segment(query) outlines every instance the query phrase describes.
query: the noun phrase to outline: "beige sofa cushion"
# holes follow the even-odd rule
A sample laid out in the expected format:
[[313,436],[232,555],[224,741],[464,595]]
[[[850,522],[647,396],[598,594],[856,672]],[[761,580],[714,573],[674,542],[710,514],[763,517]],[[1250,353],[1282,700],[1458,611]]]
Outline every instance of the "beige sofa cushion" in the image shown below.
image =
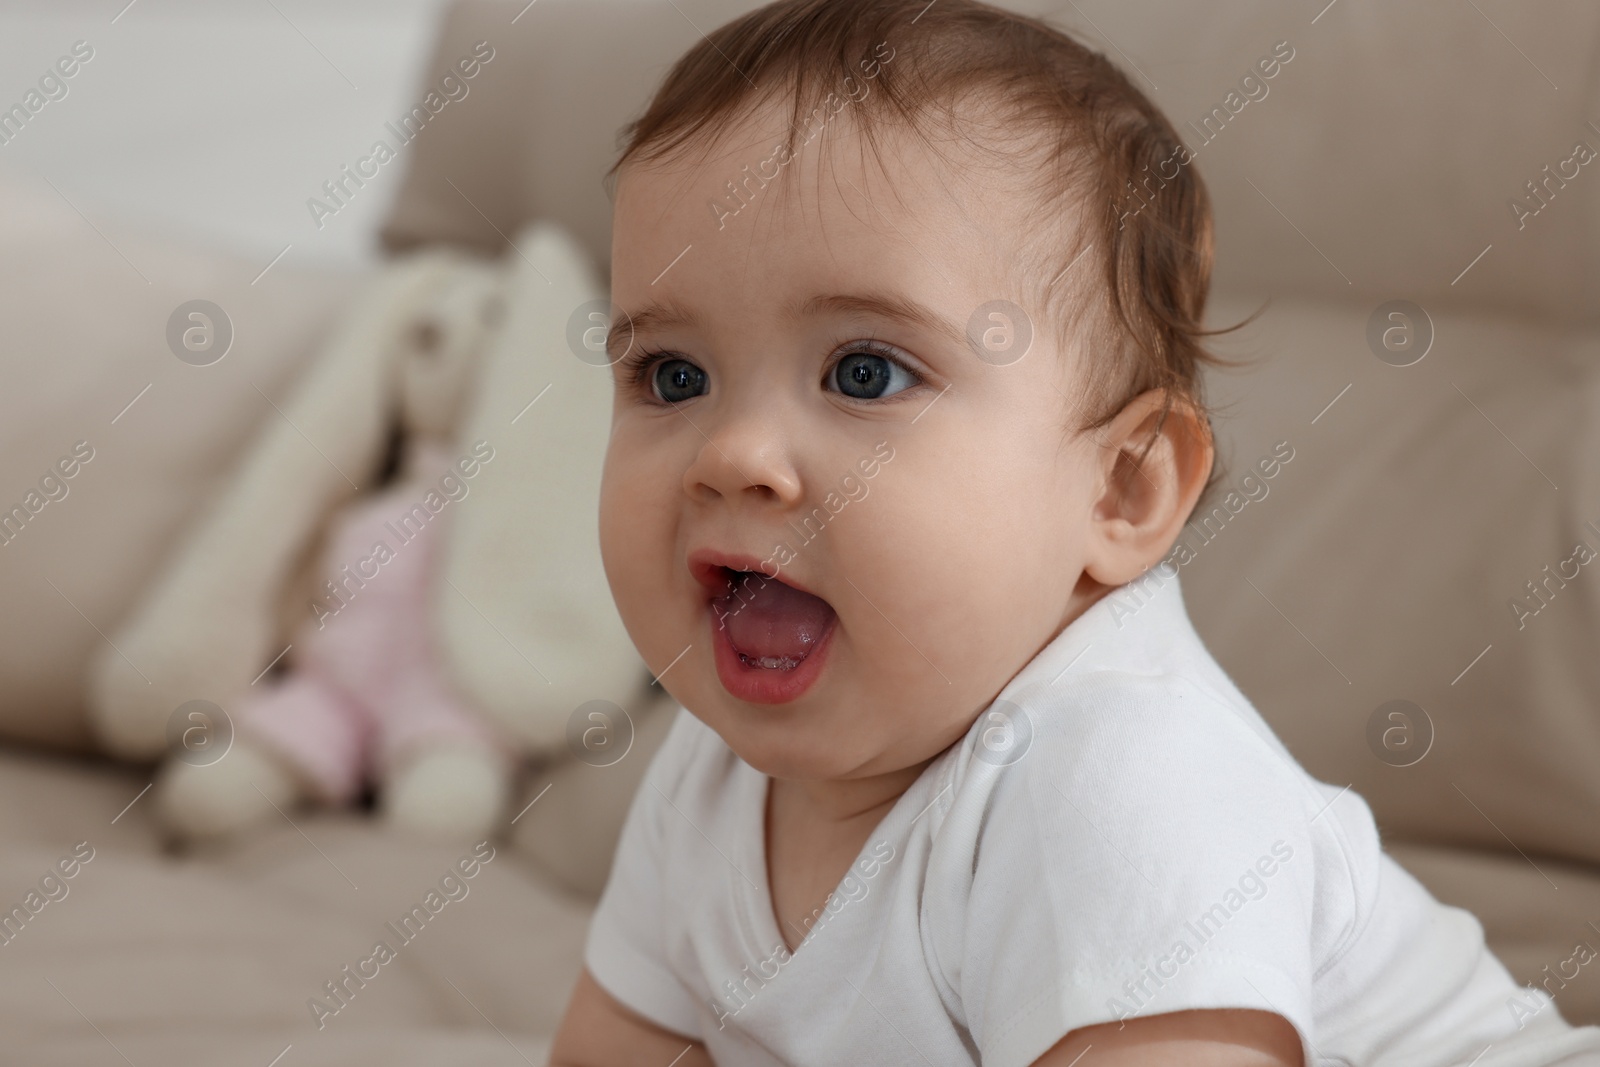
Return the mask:
[[[178,855],[163,851],[148,794],[131,805],[149,779],[130,768],[0,752],[0,810],[28,815],[0,823],[0,908],[16,907],[80,841],[89,860],[43,889],[57,898],[32,904],[33,913],[0,948],[0,1022],[6,1062],[45,1066],[116,1063],[128,1062],[179,1067],[240,1063],[266,1067],[291,1044],[279,1067],[421,1067],[439,1064],[509,1067],[542,1064],[580,968],[583,939],[592,906],[556,891],[504,842],[471,877],[440,883],[476,842],[429,842],[390,832],[360,812],[299,812],[230,847]],[[432,912],[419,931],[390,931],[415,905]],[[395,953],[388,962],[369,963],[380,940]],[[328,982],[346,982],[343,1006],[326,991]],[[318,1018],[307,1003],[315,996],[336,1013]]]
[[[1365,340],[1369,307],[1282,301],[1226,343],[1227,351],[1260,360],[1249,372],[1212,375],[1228,487],[1238,489],[1237,513],[1211,517],[1211,533],[1197,531],[1199,514],[1184,535],[1195,557],[1180,568],[1192,616],[1210,647],[1299,759],[1320,779],[1352,786],[1370,802],[1385,836],[1600,862],[1600,656],[1600,561],[1570,564],[1579,541],[1600,553],[1600,331],[1570,332],[1492,317],[1435,313],[1433,347],[1419,363],[1401,368],[1376,359]],[[1432,727],[1432,746],[1410,766],[1399,733],[1369,738],[1370,723],[1380,706],[1396,699],[1420,705]],[[1282,441],[1294,454],[1271,480],[1244,479]],[[1251,305],[1223,301],[1211,309],[1215,323],[1236,321]],[[1546,567],[1566,570],[1535,600],[1526,583],[1547,581]]]
[[[80,203],[92,224],[46,183],[6,171],[0,181],[0,315],[6,338],[0,362],[0,511],[23,505],[30,517],[16,520],[0,548],[0,663],[0,738],[74,748],[89,748],[84,671],[91,650],[113,632],[187,524],[231,471],[240,453],[284,394],[354,280],[347,273],[298,267],[291,254],[262,275],[267,264],[154,238]],[[179,360],[167,346],[168,318],[181,303],[199,298],[221,306],[233,324],[233,345],[221,360],[203,367]],[[74,467],[72,452],[78,441],[93,458]]]
[[[1585,110],[1600,83],[1600,6],[1573,0],[1477,6],[1436,0],[1405,4],[1284,5],[1266,0],[1065,5],[1056,0],[1013,0],[1000,6],[1051,18],[1122,63],[1187,139],[1216,204],[1219,290],[1455,303],[1600,321],[1592,286],[1600,275],[1600,159],[1548,187],[1549,205],[1520,227],[1508,201],[1568,159],[1579,139],[1600,151],[1600,133]],[[523,223],[537,217],[561,219],[610,268],[610,205],[599,178],[615,157],[617,129],[639,112],[668,66],[705,32],[758,5],[752,0],[544,0],[458,0],[449,9],[422,82],[432,81],[484,39],[497,51],[463,103],[441,113],[417,144],[383,237],[393,250],[442,239],[498,253]],[[1294,56],[1273,78],[1226,99],[1280,40]],[[1200,135],[1217,106],[1228,116],[1212,120],[1213,140]],[[1491,244],[1491,249],[1456,283],[1457,276]]]

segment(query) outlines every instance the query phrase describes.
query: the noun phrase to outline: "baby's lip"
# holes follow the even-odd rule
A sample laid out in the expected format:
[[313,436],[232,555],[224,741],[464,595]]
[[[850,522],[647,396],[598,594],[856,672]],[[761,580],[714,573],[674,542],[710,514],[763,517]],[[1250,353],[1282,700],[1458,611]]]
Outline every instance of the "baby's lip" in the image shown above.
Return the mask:
[[821,596],[775,567],[769,574],[763,560],[751,555],[722,551],[708,547],[694,550],[688,554],[687,563],[691,575],[707,592],[708,600],[726,594],[730,587],[729,571],[755,572],[811,595]]

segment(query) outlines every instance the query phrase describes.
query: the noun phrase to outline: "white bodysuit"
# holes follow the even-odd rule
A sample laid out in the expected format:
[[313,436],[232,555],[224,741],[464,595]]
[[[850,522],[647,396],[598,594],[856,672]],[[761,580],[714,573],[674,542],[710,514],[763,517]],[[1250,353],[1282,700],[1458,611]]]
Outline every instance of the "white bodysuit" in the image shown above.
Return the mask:
[[764,812],[767,781],[696,717],[681,711],[633,801],[585,949],[589,973],[619,1001],[664,1027],[702,1041],[719,1066],[884,1064],[1026,1067],[1074,1028],[1156,1013],[1203,1008],[1258,1008],[1283,1015],[1300,1031],[1306,1067],[1514,1067],[1600,1065],[1600,1027],[1570,1027],[1543,990],[1518,986],[1486,946],[1476,917],[1440,902],[1382,850],[1370,809],[1357,793],[1310,778],[1212,658],[1191,626],[1174,576],[1131,616],[1106,597],[1087,610],[1018,673],[963,738],[933,761],[884,817],[793,953],[778,934],[765,870]]

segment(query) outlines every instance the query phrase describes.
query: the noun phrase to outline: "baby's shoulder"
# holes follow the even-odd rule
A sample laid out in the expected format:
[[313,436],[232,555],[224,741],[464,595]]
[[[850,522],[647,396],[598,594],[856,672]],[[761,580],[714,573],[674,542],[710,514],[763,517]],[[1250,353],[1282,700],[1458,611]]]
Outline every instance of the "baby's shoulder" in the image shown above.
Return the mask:
[[[1101,669],[1059,682],[1022,689],[988,710],[991,725],[1008,716],[1019,740],[1005,759],[1020,772],[1012,785],[1059,785],[1073,799],[1081,796],[1097,804],[1137,808],[1166,805],[1180,800],[1252,796],[1297,804],[1317,798],[1308,776],[1245,698],[1209,681],[1173,672],[1145,673]],[[982,755],[984,743],[981,719],[972,737],[974,754]]]
[[1356,793],[1318,781],[1299,765],[1246,699],[1204,679],[1174,674],[1104,670],[1014,692],[990,707],[964,739],[950,766],[951,796],[939,836],[950,836],[942,850],[970,851],[974,865],[997,859],[1005,864],[1022,851],[1068,863],[1088,853],[1106,853],[1116,865],[1133,858],[1137,867],[1160,866],[1176,879],[1222,862],[1229,865],[1276,853],[1300,855],[1343,884],[1375,879],[1380,846],[1370,810]]
[[1154,1011],[1227,1003],[1274,1008],[1310,1033],[1313,981],[1357,940],[1377,904],[1382,872],[1375,828],[1359,795],[1315,780],[1298,765],[1243,697],[1205,673],[1097,669],[1067,673],[1055,683],[1015,687],[969,732],[950,763],[951,794],[929,836],[919,920],[930,968],[987,1053],[1033,1031],[1041,1043],[1068,1029]]

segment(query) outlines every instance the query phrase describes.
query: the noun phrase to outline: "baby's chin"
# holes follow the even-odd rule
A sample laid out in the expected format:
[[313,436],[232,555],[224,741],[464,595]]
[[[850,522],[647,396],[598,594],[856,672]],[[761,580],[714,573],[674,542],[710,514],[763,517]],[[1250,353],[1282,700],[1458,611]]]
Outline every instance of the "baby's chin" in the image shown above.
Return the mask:
[[910,764],[906,762],[898,766],[879,748],[868,743],[855,744],[823,741],[819,744],[796,744],[792,738],[786,743],[773,743],[759,738],[737,737],[731,740],[724,734],[724,739],[740,758],[758,772],[776,778],[791,781],[830,781],[866,777],[878,773],[890,773]]
[[919,756],[898,751],[908,735],[908,728],[894,729],[844,700],[830,699],[825,691],[807,695],[806,699],[782,705],[748,705],[720,692],[697,704],[685,703],[746,763],[762,774],[788,780],[834,780],[894,772],[919,762]]
[[762,773],[785,778],[832,778],[855,763],[848,753],[856,746],[850,735],[840,736],[840,724],[832,711],[838,703],[829,704],[823,694],[808,694],[808,698],[781,704],[752,704],[731,697],[712,677],[709,692],[704,694],[698,705],[690,705],[741,759]]

